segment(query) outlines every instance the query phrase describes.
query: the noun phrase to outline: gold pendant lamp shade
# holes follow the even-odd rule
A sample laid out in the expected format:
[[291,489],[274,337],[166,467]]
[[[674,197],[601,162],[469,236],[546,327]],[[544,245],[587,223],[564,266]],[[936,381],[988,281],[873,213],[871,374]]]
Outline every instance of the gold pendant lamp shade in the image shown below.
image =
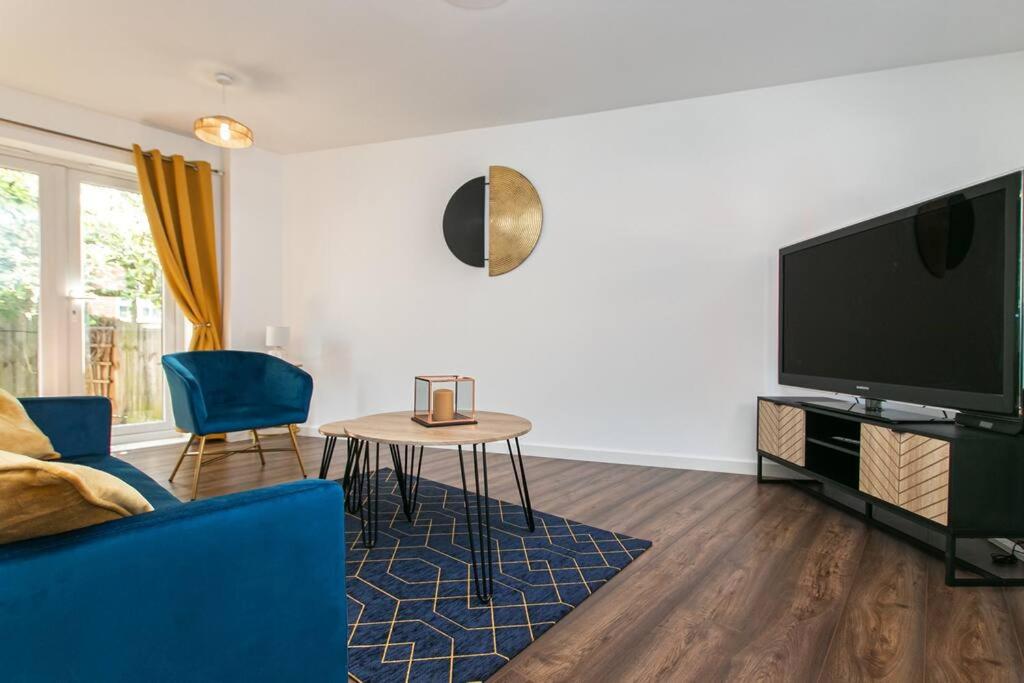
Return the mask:
[[194,124],[194,133],[198,139],[213,145],[228,148],[247,148],[253,144],[253,134],[251,129],[240,122],[230,117],[222,115],[197,118]]
[[[247,148],[253,144],[254,138],[252,130],[247,126],[233,118],[225,115],[214,115],[197,118],[194,123],[194,133],[197,138],[207,143],[224,148]],[[218,73],[215,77],[216,82],[222,87],[222,100],[226,103],[226,88],[233,83],[234,79],[230,75],[223,73]]]

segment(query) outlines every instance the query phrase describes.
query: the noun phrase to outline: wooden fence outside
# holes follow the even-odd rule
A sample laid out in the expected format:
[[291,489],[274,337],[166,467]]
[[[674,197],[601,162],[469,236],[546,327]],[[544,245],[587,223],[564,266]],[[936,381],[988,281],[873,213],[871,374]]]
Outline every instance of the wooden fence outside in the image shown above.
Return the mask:
[[38,319],[34,317],[17,316],[0,320],[0,387],[17,396],[34,396],[38,394]]
[[[140,324],[107,319],[102,325],[90,325],[88,359],[85,369],[85,388],[88,395],[106,396],[111,399],[115,424],[157,421],[163,419],[164,376],[160,362],[163,351],[161,329],[144,326]],[[38,341],[37,318],[17,318],[0,320],[0,387],[17,396],[34,396],[38,394]]]
[[157,421],[163,419],[164,378],[161,363],[163,351],[161,329],[118,320],[106,320],[106,325],[91,325],[89,329],[89,361],[86,371],[86,389],[88,394],[106,396],[112,400],[115,424]]

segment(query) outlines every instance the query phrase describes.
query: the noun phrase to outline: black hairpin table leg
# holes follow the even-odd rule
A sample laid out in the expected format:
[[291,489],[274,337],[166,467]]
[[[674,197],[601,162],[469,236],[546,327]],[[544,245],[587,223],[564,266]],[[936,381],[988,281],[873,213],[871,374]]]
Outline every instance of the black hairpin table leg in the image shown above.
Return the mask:
[[343,477],[342,483],[346,498],[346,508],[349,513],[354,514],[358,511],[360,504],[360,498],[355,492],[355,484],[358,480],[360,475],[360,455],[364,441],[350,437],[348,440],[348,449],[345,470]]
[[515,441],[518,458],[518,468],[516,458],[513,454],[511,440],[506,440],[508,447],[510,459],[526,521],[529,529],[532,533],[535,529],[535,522],[534,515],[529,493],[525,470],[518,437],[515,437]]
[[483,603],[489,603],[493,594],[493,561],[486,451],[486,444],[480,444],[483,486],[481,491],[481,469],[479,465],[477,444],[473,444],[473,458],[475,489],[476,516],[475,531],[477,538],[474,540],[474,525],[472,511],[469,500],[462,445],[458,447],[467,529],[471,558],[471,568],[475,591],[479,600]]
[[[407,520],[412,523],[418,496],[419,484],[423,458],[423,446],[419,446],[419,466],[416,468],[416,446],[404,445],[405,446],[391,445],[390,448],[398,486],[402,501],[403,511]],[[417,471],[414,479],[413,470]]]
[[328,436],[325,438],[324,449],[321,464],[318,475],[320,479],[326,479],[337,438],[333,436]]
[[[358,510],[359,498],[355,493],[353,484],[359,473],[359,466],[358,459],[361,448],[361,441],[353,438],[346,438],[347,450],[345,468],[342,483],[346,498],[345,503],[346,509],[353,514]],[[325,439],[324,449],[318,477],[322,479],[327,479],[338,437],[328,435]]]
[[363,458],[362,467],[362,472],[353,475],[352,488],[355,494],[350,497],[355,499],[360,521],[363,545],[367,548],[372,548],[376,545],[378,537],[380,444],[376,443],[376,461],[371,482],[370,465],[369,441],[362,441],[360,446],[357,442],[354,459],[358,460],[361,450]]

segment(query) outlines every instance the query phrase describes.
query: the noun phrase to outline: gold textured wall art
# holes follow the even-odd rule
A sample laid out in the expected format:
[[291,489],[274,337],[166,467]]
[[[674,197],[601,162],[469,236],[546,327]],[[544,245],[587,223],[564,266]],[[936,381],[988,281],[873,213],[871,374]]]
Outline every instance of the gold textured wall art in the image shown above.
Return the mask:
[[539,195],[530,181],[516,170],[502,166],[491,166],[489,172],[490,180],[488,210],[489,259],[488,263],[489,275],[494,276],[506,273],[521,265],[532,252],[539,239],[543,221],[543,210]]
[[[454,256],[467,265],[481,268],[487,265],[489,276],[503,275],[520,266],[531,254],[539,240],[543,222],[543,211],[539,194],[531,182],[517,170],[502,166],[490,166],[488,177],[482,176],[469,180],[452,195],[445,210],[442,227],[447,246]],[[488,212],[485,226],[485,206]],[[487,244],[485,258],[485,235]]]

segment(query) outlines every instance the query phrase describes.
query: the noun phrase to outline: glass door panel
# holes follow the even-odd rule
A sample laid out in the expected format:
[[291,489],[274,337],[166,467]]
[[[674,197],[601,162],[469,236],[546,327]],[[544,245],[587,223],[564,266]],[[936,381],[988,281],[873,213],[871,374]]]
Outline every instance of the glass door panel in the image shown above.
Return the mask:
[[41,256],[40,176],[34,173],[0,166],[0,387],[17,396],[34,396],[39,394],[39,332]]
[[86,394],[105,396],[111,399],[115,426],[165,422],[165,383],[161,360],[164,350],[165,328],[164,281],[140,194],[125,187],[83,181],[78,183],[82,297],[85,306],[82,321],[82,369]]

